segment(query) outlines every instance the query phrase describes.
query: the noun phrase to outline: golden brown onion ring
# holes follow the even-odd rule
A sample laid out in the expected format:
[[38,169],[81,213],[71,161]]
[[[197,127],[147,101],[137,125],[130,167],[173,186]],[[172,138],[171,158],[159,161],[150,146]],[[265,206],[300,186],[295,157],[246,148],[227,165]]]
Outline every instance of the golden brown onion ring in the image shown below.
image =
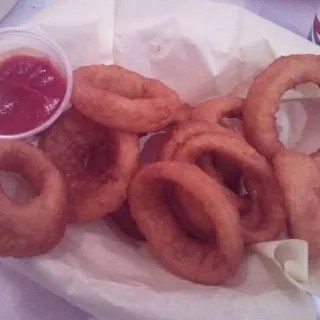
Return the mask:
[[300,84],[310,82],[320,85],[320,55],[304,54],[302,55],[291,55],[278,58],[256,77],[251,88],[249,89],[243,111],[243,119],[244,133],[247,140],[256,150],[270,160],[284,148],[278,136],[276,121],[276,114],[279,109],[279,105],[281,97],[287,90],[291,89]]
[[[243,258],[243,241],[241,235],[239,219],[235,208],[228,200],[222,187],[215,182],[196,166],[185,163],[171,162],[159,162],[145,166],[139,171],[130,184],[128,195],[129,203],[133,216],[155,254],[167,269],[179,276],[194,282],[214,285],[223,283],[235,275]],[[202,203],[204,210],[216,227],[216,245],[211,243],[202,243],[189,237],[180,227],[173,216],[164,194],[164,184],[169,181],[179,185],[189,192]]]
[[31,145],[21,141],[0,141],[0,169],[2,170],[15,172],[20,174],[29,181],[30,181],[39,194],[27,203],[23,204],[19,204],[8,198],[0,188],[0,256],[26,257],[30,257],[43,254],[54,248],[61,240],[65,231],[67,219],[66,215],[67,195],[67,189],[65,181],[60,173],[47,156],[42,151]]
[[134,135],[107,128],[95,122],[90,121],[72,107],[62,115],[57,122],[42,135],[40,140],[39,145],[51,158],[65,176],[69,187],[69,201],[68,211],[70,215],[70,222],[88,222],[103,217],[106,213],[117,211],[126,197],[127,187],[132,176],[138,168],[139,150],[138,137]]
[[157,80],[144,77],[134,72],[125,69],[116,65],[95,65],[89,66],[81,67],[74,71],[74,86],[72,96],[72,102],[78,110],[88,118],[103,124],[108,127],[115,128],[130,132],[139,133],[143,133],[160,130],[171,122],[174,118],[176,113],[182,104],[180,99],[176,92]]

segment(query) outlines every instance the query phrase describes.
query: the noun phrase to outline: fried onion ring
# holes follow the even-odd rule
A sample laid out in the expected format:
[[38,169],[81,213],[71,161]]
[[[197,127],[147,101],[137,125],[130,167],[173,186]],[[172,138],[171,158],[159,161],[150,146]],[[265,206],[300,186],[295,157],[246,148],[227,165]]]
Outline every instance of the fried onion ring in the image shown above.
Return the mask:
[[147,78],[116,65],[95,65],[89,66],[81,67],[74,71],[74,86],[72,96],[72,101],[76,108],[88,118],[103,124],[108,127],[115,128],[130,132],[139,133],[145,133],[160,130],[173,121],[176,113],[182,104],[180,99],[176,92],[166,86],[158,80]]
[[39,194],[26,204],[19,204],[8,198],[0,187],[0,206],[1,210],[0,229],[0,256],[25,257],[30,257],[43,254],[54,248],[61,240],[65,231],[67,219],[66,215],[67,195],[67,189],[65,181],[61,174],[46,155],[42,151],[31,145],[21,141],[0,141],[0,169],[15,172],[20,174],[32,183]]
[[275,115],[279,109],[279,103],[282,96],[287,90],[291,89],[300,84],[310,82],[320,85],[320,55],[304,54],[302,55],[291,55],[278,58],[256,77],[251,88],[248,92],[243,113],[244,129],[244,133],[247,140],[256,150],[270,160],[284,148],[278,137],[278,135]]
[[[133,216],[155,254],[167,269],[179,276],[197,283],[217,285],[223,283],[235,275],[243,258],[243,241],[241,235],[239,218],[234,207],[228,200],[223,189],[197,167],[186,163],[170,162],[159,162],[145,166],[139,171],[130,184],[128,195],[129,203]],[[202,203],[204,210],[216,227],[216,245],[211,243],[202,243],[189,237],[179,226],[172,214],[165,197],[163,188],[166,181],[176,183],[189,192]]]
[[51,158],[67,179],[69,189],[68,210],[70,217],[70,222],[88,222],[101,217],[108,213],[117,211],[126,197],[127,187],[132,176],[138,168],[139,150],[138,136],[129,133],[125,133],[114,129],[110,129],[87,119],[72,107],[62,115],[57,122],[42,135],[39,145]]

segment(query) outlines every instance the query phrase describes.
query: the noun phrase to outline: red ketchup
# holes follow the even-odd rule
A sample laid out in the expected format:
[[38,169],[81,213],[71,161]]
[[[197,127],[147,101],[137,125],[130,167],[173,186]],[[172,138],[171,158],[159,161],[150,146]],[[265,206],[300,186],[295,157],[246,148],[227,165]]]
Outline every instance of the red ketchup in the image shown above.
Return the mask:
[[66,81],[59,72],[47,58],[24,55],[14,55],[0,62],[0,134],[5,135],[19,134],[36,128],[48,120],[56,111],[59,107],[66,92]]

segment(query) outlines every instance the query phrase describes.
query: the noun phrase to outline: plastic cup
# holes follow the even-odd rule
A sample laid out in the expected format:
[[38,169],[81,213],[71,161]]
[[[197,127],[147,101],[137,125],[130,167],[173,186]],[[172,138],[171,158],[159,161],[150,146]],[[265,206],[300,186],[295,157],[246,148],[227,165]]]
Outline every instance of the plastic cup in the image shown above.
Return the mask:
[[25,132],[9,135],[0,134],[0,139],[27,139],[39,133],[47,128],[55,122],[66,108],[70,102],[73,80],[73,75],[71,66],[63,50],[54,42],[39,32],[35,31],[35,30],[22,27],[14,27],[12,28],[6,28],[0,29],[0,62],[9,56],[17,54],[26,54],[38,57],[46,57],[59,72],[66,82],[66,90],[63,98],[57,110],[52,114],[50,118],[41,124],[39,126]]

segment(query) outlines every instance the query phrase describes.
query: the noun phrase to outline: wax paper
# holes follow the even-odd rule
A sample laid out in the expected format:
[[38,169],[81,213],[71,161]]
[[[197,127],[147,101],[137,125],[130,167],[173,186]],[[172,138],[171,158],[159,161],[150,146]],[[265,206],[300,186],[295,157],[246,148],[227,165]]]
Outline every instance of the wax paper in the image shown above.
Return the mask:
[[[99,319],[137,319],[141,320],[200,319],[315,319],[316,309],[310,293],[319,294],[320,277],[317,273],[317,263],[308,264],[306,243],[299,240],[289,240],[259,244],[248,248],[247,257],[236,277],[223,286],[202,286],[180,279],[167,272],[154,258],[145,244],[136,243],[102,222],[98,221],[87,225],[69,226],[65,237],[61,244],[51,252],[40,257],[20,260],[9,258],[3,259],[7,264]],[[55,39],[65,50],[73,66],[95,63],[116,63],[147,76],[159,79],[177,91],[184,101],[194,104],[208,98],[232,92],[240,96],[245,96],[254,76],[277,57],[294,53],[310,53],[319,54],[319,48],[305,40],[237,6],[218,2],[182,0],[176,1],[163,0],[117,1],[58,0],[26,25],[40,30]],[[280,137],[286,146],[309,152],[319,147],[318,139],[316,101],[319,94],[313,85],[304,85],[288,92],[283,98],[277,120]],[[17,197],[23,197],[25,192],[15,177],[5,176],[2,180],[7,191]]]

